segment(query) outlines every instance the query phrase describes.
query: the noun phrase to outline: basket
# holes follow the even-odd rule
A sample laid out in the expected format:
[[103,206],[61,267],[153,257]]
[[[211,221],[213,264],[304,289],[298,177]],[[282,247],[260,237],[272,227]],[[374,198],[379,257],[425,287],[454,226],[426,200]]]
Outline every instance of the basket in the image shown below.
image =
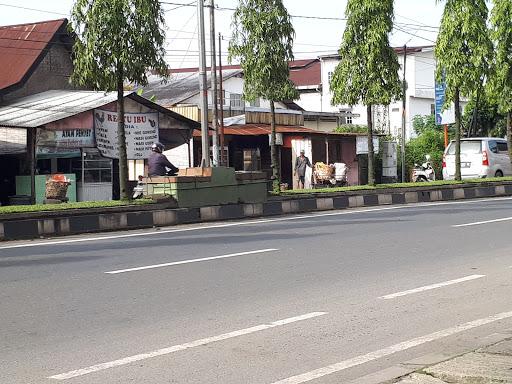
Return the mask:
[[70,184],[69,182],[52,180],[48,180],[46,183],[46,189],[45,193],[46,199],[65,200],[66,198],[68,187]]
[[334,169],[330,166],[321,162],[319,162],[315,164],[314,169],[314,173],[317,179],[324,180],[331,179],[333,176]]

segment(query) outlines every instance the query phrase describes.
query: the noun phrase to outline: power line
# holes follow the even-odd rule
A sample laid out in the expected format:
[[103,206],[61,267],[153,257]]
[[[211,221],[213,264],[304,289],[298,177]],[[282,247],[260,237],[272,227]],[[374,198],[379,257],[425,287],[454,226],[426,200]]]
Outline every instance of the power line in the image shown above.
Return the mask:
[[10,7],[13,8],[27,10],[45,13],[58,15],[63,16],[69,16],[69,14],[66,14],[59,12],[45,10],[20,6],[10,4],[0,3],[0,6]]

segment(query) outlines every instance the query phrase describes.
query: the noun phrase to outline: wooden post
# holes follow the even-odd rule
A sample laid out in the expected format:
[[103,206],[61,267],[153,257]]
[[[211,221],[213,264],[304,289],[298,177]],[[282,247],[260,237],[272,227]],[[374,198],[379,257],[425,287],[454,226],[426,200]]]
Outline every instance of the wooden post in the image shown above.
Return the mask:
[[445,126],[444,124],[444,142],[445,148],[447,147],[449,143],[448,127],[447,123]]

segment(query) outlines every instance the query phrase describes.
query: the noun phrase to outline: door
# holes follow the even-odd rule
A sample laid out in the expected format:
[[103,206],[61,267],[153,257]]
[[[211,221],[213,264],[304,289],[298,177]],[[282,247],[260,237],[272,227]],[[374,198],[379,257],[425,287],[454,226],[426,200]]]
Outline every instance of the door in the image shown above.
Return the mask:
[[498,154],[497,152],[497,157],[499,164],[496,165],[498,165],[498,169],[501,169],[504,175],[504,176],[508,176],[512,175],[512,163],[511,165],[508,149],[508,143],[505,141],[498,141],[497,144]]
[[288,188],[291,189],[293,188],[293,167],[292,152],[292,148],[281,147],[281,173],[282,183],[288,184]]

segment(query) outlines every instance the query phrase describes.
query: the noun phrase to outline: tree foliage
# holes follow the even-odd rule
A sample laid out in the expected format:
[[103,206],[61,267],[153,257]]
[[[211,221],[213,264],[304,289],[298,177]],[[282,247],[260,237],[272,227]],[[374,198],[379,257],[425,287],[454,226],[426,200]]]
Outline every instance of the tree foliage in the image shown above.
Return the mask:
[[75,37],[75,43],[73,51],[74,70],[71,80],[76,84],[97,90],[110,91],[117,90],[118,96],[117,110],[118,114],[119,179],[121,199],[129,198],[127,187],[128,181],[128,168],[126,148],[126,138],[124,124],[124,98],[123,85],[126,80],[143,86],[147,84],[147,70],[152,69],[162,76],[167,77],[167,66],[164,59],[165,53],[164,44],[165,40],[163,8],[158,0],[76,0],[72,11],[70,27]]
[[117,82],[120,69],[124,80],[142,85],[147,85],[147,72],[150,68],[155,70],[163,76],[167,76],[167,65],[164,59],[166,51],[164,47],[165,39],[165,33],[164,29],[165,22],[163,10],[159,1],[155,0],[77,0],[74,6],[71,17],[71,28],[76,37],[74,48],[74,72],[71,80],[77,84],[105,91],[117,91]]
[[506,130],[508,142],[509,152],[512,160],[512,0],[494,0],[494,6],[491,12],[491,37],[495,45],[495,52],[492,68],[492,73],[488,88],[492,98],[497,104],[500,112],[507,116]]
[[241,0],[233,16],[232,30],[232,38],[229,45],[229,60],[239,59],[244,75],[244,97],[248,102],[260,97],[272,101],[293,100],[299,97],[294,85],[289,78],[289,69],[288,62],[294,60],[293,49],[293,43],[295,32],[289,15],[281,0]]
[[393,28],[394,11],[393,0],[348,0],[345,13],[347,20],[347,24],[339,51],[340,61],[333,74],[330,84],[330,88],[333,94],[332,102],[334,106],[341,104],[354,105],[361,103],[367,106],[369,155],[368,160],[368,184],[374,184],[373,143],[373,127],[371,105],[388,105],[402,95],[402,84],[398,72],[400,68],[396,53],[389,44],[389,35]]
[[276,142],[275,109],[275,101],[293,100],[298,98],[298,93],[293,83],[289,78],[289,63],[294,57],[292,49],[295,32],[289,15],[281,0],[240,0],[233,16],[233,26],[232,38],[229,45],[229,60],[239,59],[244,75],[244,97],[248,102],[260,97],[269,100],[271,105],[271,151],[274,191],[279,193],[280,187],[280,173],[279,156]]
[[497,137],[505,137],[506,133],[505,128],[505,116],[499,112],[499,108],[496,102],[486,93],[482,93],[477,103],[475,97],[470,98],[464,109],[464,113],[462,119],[464,130],[469,137],[484,137],[488,136]]
[[468,97],[474,94],[484,79],[488,75],[489,63],[493,49],[486,25],[488,10],[485,0],[446,0],[435,51],[437,65],[436,70],[436,80],[443,81],[443,74],[446,84],[446,108],[454,101],[456,88],[464,95]]
[[453,102],[455,106],[456,149],[455,154],[456,170],[455,179],[461,180],[460,157],[460,135],[461,127],[460,98],[461,94],[468,97],[476,93],[482,86],[488,73],[490,56],[492,56],[492,44],[490,40],[486,24],[488,11],[485,0],[447,0],[445,5],[435,49],[437,63],[436,76],[437,81],[446,83],[446,89],[445,108]]

